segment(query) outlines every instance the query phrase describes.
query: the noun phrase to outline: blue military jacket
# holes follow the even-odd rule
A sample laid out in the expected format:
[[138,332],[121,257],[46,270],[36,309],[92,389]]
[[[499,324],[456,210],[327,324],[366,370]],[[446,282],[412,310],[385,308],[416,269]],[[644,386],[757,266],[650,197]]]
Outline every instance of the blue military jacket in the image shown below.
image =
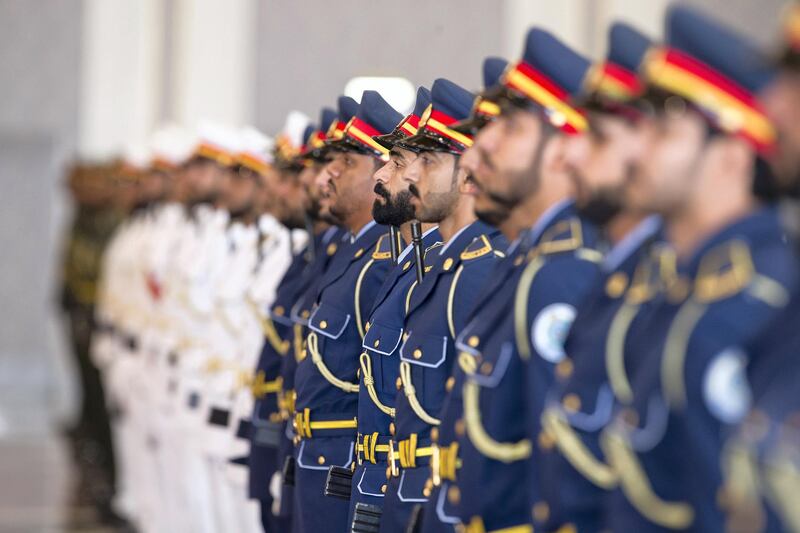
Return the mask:
[[532,467],[532,444],[539,434],[539,421],[547,393],[554,379],[555,366],[564,358],[563,342],[576,310],[597,278],[601,255],[596,249],[597,235],[593,227],[579,219],[571,202],[556,204],[544,214],[526,237],[527,244],[509,257],[511,264],[492,276],[493,282],[476,307],[473,317],[459,336],[459,363],[467,375],[463,389],[464,422],[456,427],[462,465],[458,475],[459,487],[450,487],[447,497],[452,503],[460,501],[461,520],[475,531],[519,527],[530,531],[532,502],[539,500],[539,474]]
[[431,472],[428,466],[431,455],[419,451],[430,450],[441,422],[442,412],[448,393],[453,387],[453,370],[456,357],[455,338],[464,325],[481,289],[502,257],[507,244],[505,238],[495,229],[478,220],[461,229],[441,250],[431,256],[433,269],[411,295],[402,343],[399,352],[399,365],[400,377],[397,381],[394,445],[398,452],[402,478],[397,497],[403,501],[424,501],[428,495],[425,486]]
[[[556,384],[549,395],[542,421],[546,433],[545,446],[540,446],[541,458],[540,466],[544,478],[560,482],[542,484],[543,495],[550,512],[543,526],[548,532],[570,522],[578,531],[599,531],[603,529],[603,493],[616,485],[616,477],[602,456],[599,441],[600,432],[611,419],[614,405],[614,393],[609,381],[608,368],[618,368],[619,358],[608,359],[607,347],[610,329],[616,330],[611,344],[619,338],[621,327],[627,327],[624,314],[615,322],[618,310],[623,306],[625,292],[632,283],[643,284],[642,273],[635,277],[636,268],[642,258],[650,253],[653,243],[661,240],[660,221],[654,216],[643,221],[608,253],[602,265],[603,274],[578,312],[565,343],[565,356],[556,367]],[[610,352],[616,356],[621,350],[614,349]],[[571,403],[571,410],[564,408]]]
[[[356,420],[358,404],[358,383],[359,357],[368,315],[376,296],[392,265],[388,238],[382,239],[388,229],[373,222],[362,230],[353,240],[340,248],[320,282],[317,302],[308,320],[309,331],[303,357],[298,363],[295,375],[296,405],[295,432],[306,440],[297,451],[297,465],[301,468],[326,468],[330,466],[347,466],[352,462],[354,441],[350,449],[325,449],[325,445],[311,437],[339,436],[356,436]],[[317,457],[324,455],[328,464],[317,465]]]
[[[255,381],[252,388],[255,401],[252,414],[251,449],[248,461],[249,469],[249,497],[263,500],[269,498],[268,489],[269,481],[277,466],[277,457],[276,450],[281,443],[284,425],[279,409],[278,395],[281,391],[281,384],[280,372],[284,357],[291,354],[291,344],[292,324],[288,317],[288,312],[302,286],[302,274],[309,265],[308,248],[295,255],[277,288],[275,300],[269,310],[269,317],[264,319],[262,325],[265,338],[255,372]],[[314,237],[314,243],[318,247],[324,236],[324,231]]]
[[740,421],[747,411],[750,397],[746,375],[747,357],[741,347],[756,337],[785,306],[796,283],[797,266],[773,208],[764,208],[730,225],[706,241],[690,259],[679,266],[679,277],[647,325],[648,329],[633,336],[626,348],[636,352],[633,358],[641,362],[630,377],[631,404],[620,411],[602,439],[604,449],[619,478],[620,488],[613,493],[611,523],[613,530],[638,531],[725,531],[725,524],[718,498],[722,484],[721,459],[725,430]]
[[[359,362],[361,370],[358,404],[358,431],[361,439],[358,454],[358,462],[383,465],[373,470],[358,469],[354,479],[354,490],[361,494],[382,498],[381,486],[386,482],[385,471],[388,455],[389,429],[393,419],[396,390],[395,383],[399,376],[399,350],[410,294],[417,282],[414,250],[410,247],[404,250],[379,291],[367,325]],[[424,234],[422,240],[426,260],[441,246],[441,235],[435,227]],[[432,267],[426,266],[425,270],[430,274]]]
[[743,531],[758,531],[768,533],[796,531],[800,528],[800,518],[797,514],[797,496],[800,491],[800,397],[797,393],[797,385],[800,380],[800,330],[797,326],[800,315],[800,290],[795,289],[790,305],[769,327],[744,349],[752,364],[747,367],[754,405],[745,421],[726,447],[725,463],[726,482],[722,502],[730,523],[740,524]]

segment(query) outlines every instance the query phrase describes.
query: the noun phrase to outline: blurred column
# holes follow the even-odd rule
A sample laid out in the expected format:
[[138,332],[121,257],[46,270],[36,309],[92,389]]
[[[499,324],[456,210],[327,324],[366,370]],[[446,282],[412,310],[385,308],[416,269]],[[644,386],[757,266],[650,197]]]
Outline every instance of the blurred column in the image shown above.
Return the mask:
[[254,121],[255,56],[257,13],[255,0],[174,0],[174,40],[171,47],[174,54],[171,62],[173,66],[171,95],[169,99],[172,104],[170,119],[192,127],[201,117],[235,125],[239,125]]
[[106,157],[117,154],[123,146],[131,142],[143,142],[158,118],[162,87],[160,80],[162,75],[163,23],[164,15],[161,0],[84,0],[79,131],[79,152],[85,157]]

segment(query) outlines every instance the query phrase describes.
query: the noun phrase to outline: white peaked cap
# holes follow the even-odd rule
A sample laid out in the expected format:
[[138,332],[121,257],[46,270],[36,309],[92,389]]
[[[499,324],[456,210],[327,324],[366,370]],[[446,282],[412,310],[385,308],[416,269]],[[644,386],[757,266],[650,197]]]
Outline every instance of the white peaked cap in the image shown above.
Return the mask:
[[150,145],[152,152],[152,156],[155,163],[162,162],[172,166],[178,166],[186,162],[191,156],[196,144],[196,140],[194,136],[185,129],[173,124],[168,124],[161,127],[154,132],[151,138]]
[[300,148],[303,144],[303,135],[306,128],[311,122],[311,119],[306,115],[299,111],[294,110],[289,112],[284,127],[283,133],[291,143],[293,147]]
[[124,164],[138,170],[143,170],[147,169],[151,161],[152,153],[146,144],[140,143],[129,143],[124,147],[122,155],[122,160]]
[[272,152],[275,144],[274,140],[252,126],[246,126],[240,131],[241,149],[241,154],[246,157],[252,158],[263,164],[271,164],[274,159]]
[[241,150],[241,137],[238,130],[218,123],[205,120],[199,123],[197,131],[198,140],[194,154],[214,160],[223,165],[231,165],[235,157]]

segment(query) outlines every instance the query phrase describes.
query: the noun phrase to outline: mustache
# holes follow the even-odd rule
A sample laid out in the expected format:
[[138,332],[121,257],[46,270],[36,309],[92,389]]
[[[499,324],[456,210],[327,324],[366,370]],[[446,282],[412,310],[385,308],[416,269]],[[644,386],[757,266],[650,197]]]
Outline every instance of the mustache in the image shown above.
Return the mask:
[[379,195],[387,201],[391,201],[391,194],[382,183],[378,182],[375,186],[373,190],[375,194]]

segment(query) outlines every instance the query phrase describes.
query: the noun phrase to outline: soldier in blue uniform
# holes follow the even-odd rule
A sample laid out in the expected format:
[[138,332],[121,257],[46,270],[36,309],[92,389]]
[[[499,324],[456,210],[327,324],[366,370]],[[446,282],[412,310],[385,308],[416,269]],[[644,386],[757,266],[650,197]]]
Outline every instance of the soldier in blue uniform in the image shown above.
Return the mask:
[[607,336],[614,317],[624,301],[622,297],[633,279],[636,265],[658,238],[659,220],[642,212],[630,209],[624,204],[625,190],[634,164],[644,155],[643,148],[648,121],[634,105],[644,86],[635,73],[651,42],[628,25],[616,23],[610,28],[607,60],[594,66],[584,85],[586,92],[575,101],[587,111],[590,126],[587,134],[571,138],[567,151],[567,163],[577,183],[577,208],[601,229],[610,248],[601,266],[602,276],[578,312],[565,344],[565,356],[556,367],[557,383],[548,398],[548,406],[543,416],[544,433],[540,448],[542,472],[549,483],[543,483],[544,501],[549,511],[541,527],[546,531],[556,531],[568,525],[578,532],[598,532],[605,528],[603,499],[607,490],[616,485],[616,477],[602,456],[599,443],[600,432],[610,420],[614,403],[607,368],[611,361],[606,354]]
[[417,218],[424,223],[438,223],[444,245],[428,254],[425,279],[414,287],[404,303],[405,325],[393,336],[394,352],[385,361],[391,365],[391,373],[383,373],[382,380],[388,392],[392,394],[395,416],[388,429],[392,436],[390,466],[385,471],[392,477],[377,479],[387,493],[380,528],[382,532],[405,531],[414,505],[425,501],[431,490],[429,462],[433,453],[431,431],[437,424],[445,391],[445,384],[453,365],[455,332],[461,328],[478,288],[484,283],[498,257],[495,240],[500,235],[496,230],[476,220],[473,207],[472,186],[467,180],[467,173],[458,166],[460,156],[472,143],[472,136],[454,131],[450,126],[468,117],[474,98],[471,93],[445,79],[437,79],[432,86],[432,103],[424,112],[416,135],[398,142],[401,147],[417,151],[418,156],[403,173],[403,179],[411,189]]
[[389,152],[371,137],[389,133],[402,117],[375,91],[364,91],[356,116],[348,122],[341,140],[332,142],[330,159],[324,169],[329,182],[321,200],[321,207],[339,220],[350,232],[349,238],[340,248],[320,283],[317,302],[308,320],[309,333],[306,339],[305,356],[298,363],[295,374],[296,408],[293,431],[301,438],[296,449],[294,528],[298,531],[346,530],[349,505],[344,500],[324,497],[327,474],[331,466],[350,467],[355,457],[359,355],[369,311],[380,287],[392,265],[386,228],[372,220],[371,209],[374,200],[372,176]]
[[[409,183],[403,180],[403,174],[417,157],[417,153],[400,145],[403,140],[416,133],[421,116],[431,102],[430,90],[420,87],[418,91],[414,110],[397,125],[391,134],[375,137],[376,141],[389,149],[390,160],[374,174],[376,198],[373,208],[373,218],[379,223],[398,227],[403,240],[407,244],[398,255],[396,262],[380,290],[366,326],[359,363],[361,369],[358,402],[358,440],[350,503],[351,511],[349,523],[354,531],[377,531],[384,495],[381,489],[384,485],[389,447],[389,429],[394,410],[394,381],[399,374],[399,362],[396,353],[402,333],[409,292],[416,280],[415,255],[413,249],[410,225],[415,215]],[[441,245],[441,238],[436,224],[424,224],[422,228],[422,249],[427,251]]]
[[[304,197],[305,214],[312,223],[311,242],[293,257],[292,261],[276,290],[276,296],[262,325],[265,337],[255,374],[255,381],[252,386],[255,401],[251,421],[253,427],[250,434],[251,446],[248,462],[249,470],[249,497],[259,500],[261,507],[262,525],[265,532],[284,531],[289,528],[289,516],[278,517],[273,508],[273,498],[269,491],[273,476],[282,468],[277,450],[285,439],[286,418],[281,414],[282,384],[281,370],[284,358],[292,356],[293,326],[289,313],[292,306],[299,297],[304,287],[304,273],[315,268],[317,261],[324,265],[327,254],[321,253],[331,236],[328,232],[328,225],[318,220],[318,212],[310,208],[312,198]],[[319,139],[318,130],[313,129],[305,135],[303,157],[296,165],[303,166],[297,179],[310,168],[313,173],[313,163],[305,164],[306,157],[314,147],[314,140]],[[336,116],[336,112],[327,108],[321,112],[321,129],[327,131]]]
[[[358,109],[358,103],[350,97],[340,96],[337,102],[337,114],[330,122],[322,145],[312,146],[303,159],[304,168],[298,177],[306,195],[306,216],[313,222],[316,243],[314,259],[304,271],[300,286],[291,304],[289,315],[292,324],[290,357],[283,357],[281,368],[281,390],[279,398],[281,416],[286,425],[284,437],[279,447],[277,463],[282,470],[274,479],[271,488],[280,499],[276,515],[284,517],[291,516],[293,507],[294,439],[293,422],[295,411],[294,379],[297,363],[303,354],[308,319],[318,294],[319,283],[345,235],[346,230],[336,225],[337,221],[321,210],[321,189],[316,186],[316,179],[323,169],[327,155],[325,141],[340,139],[345,124],[354,116]],[[284,479],[283,473],[288,474],[292,479]],[[323,125],[328,121],[323,119]]]
[[649,87],[645,96],[655,109],[654,132],[646,146],[648,157],[640,162],[629,192],[630,201],[658,212],[664,218],[665,234],[676,251],[678,277],[647,319],[631,328],[625,347],[637,363],[626,378],[630,403],[621,409],[601,439],[603,449],[621,484],[611,495],[609,516],[612,529],[623,531],[723,531],[725,527],[718,497],[722,483],[720,466],[725,431],[747,413],[750,395],[746,377],[747,356],[740,347],[759,334],[786,305],[796,283],[797,263],[787,244],[776,210],[754,196],[757,160],[772,151],[776,132],[753,95],[770,79],[769,71],[751,44],[731,30],[689,8],[673,7],[668,13],[666,26],[667,44],[649,52],[640,70]]
[[[747,418],[726,447],[725,463],[726,483],[722,500],[726,512],[729,531],[746,533],[752,531],[767,532],[800,531],[800,517],[797,512],[796,500],[800,484],[798,469],[800,462],[800,435],[798,429],[800,406],[796,392],[797,383],[800,378],[800,332],[797,327],[797,320],[800,315],[800,291],[795,290],[785,311],[755,340],[742,347],[749,358],[748,374],[753,406]],[[797,103],[800,99],[799,67],[800,59],[800,4],[793,2],[787,11],[784,21],[783,48],[779,57],[779,73],[762,94],[764,105],[778,132],[779,149],[771,154],[770,161],[778,191],[788,205],[796,204],[800,183],[800,124],[797,120]],[[797,212],[790,210],[787,217],[792,245],[798,249]]]
[[596,230],[578,215],[571,197],[575,190],[563,163],[568,137],[586,130],[586,118],[567,102],[579,91],[590,63],[543,30],[534,27],[526,36],[523,59],[505,71],[500,85],[485,96],[500,105],[501,115],[478,132],[474,148],[461,159],[477,187],[476,214],[496,226],[512,241],[506,258],[494,271],[456,345],[459,354],[457,360],[466,375],[463,386],[463,418],[455,423],[460,464],[457,486],[449,486],[445,499],[457,509],[467,531],[532,531],[531,503],[538,501],[540,480],[533,462],[532,447],[539,433],[539,419],[547,391],[554,378],[555,366],[564,359],[563,340],[581,301],[596,279],[601,255],[596,249]]
[[[409,396],[401,378],[397,384],[402,399],[398,402],[399,413],[395,436],[406,441],[404,449],[410,452],[399,456],[400,466],[388,472],[401,475],[409,488],[416,492],[411,499],[424,500],[412,514],[409,529],[415,531],[432,531],[453,530],[459,519],[441,504],[440,499],[455,480],[455,472],[448,469],[457,461],[454,426],[461,415],[460,385],[463,379],[455,360],[454,341],[472,307],[481,287],[487,280],[507,246],[505,238],[495,229],[475,219],[473,198],[461,194],[457,199],[457,213],[441,223],[446,234],[452,235],[440,253],[434,256],[433,270],[411,299],[406,325],[407,338],[403,344],[404,367],[408,368],[406,376],[411,387],[421,379],[424,386],[420,391],[414,388]],[[452,125],[450,129],[462,135],[471,137],[499,112],[496,106],[478,96],[474,99],[469,117]],[[419,179],[418,186],[432,192],[421,194],[418,214],[422,219],[437,215],[432,176]],[[502,59],[490,57],[483,62],[484,88],[495,85],[508,63]],[[435,351],[430,355],[437,360],[432,366],[421,343],[437,338]],[[432,455],[416,457],[410,451],[412,438],[416,439],[416,450],[432,448]],[[465,174],[466,184],[455,184],[467,194],[472,194],[470,179]],[[438,181],[451,184],[446,170],[439,173]],[[394,512],[396,526],[405,519],[405,513]],[[413,459],[414,466],[402,463]],[[400,484],[394,478],[389,486]],[[394,488],[393,492],[399,500],[399,492]]]

